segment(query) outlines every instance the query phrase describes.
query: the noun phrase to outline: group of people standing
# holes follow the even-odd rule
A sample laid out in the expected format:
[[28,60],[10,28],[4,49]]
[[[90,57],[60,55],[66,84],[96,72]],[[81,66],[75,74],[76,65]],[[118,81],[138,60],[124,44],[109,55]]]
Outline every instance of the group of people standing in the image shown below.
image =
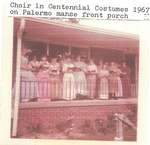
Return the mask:
[[94,62],[92,58],[86,61],[80,56],[74,58],[70,55],[66,55],[65,57],[61,58],[52,58],[50,62],[46,56],[44,56],[38,61],[35,55],[32,60],[29,61],[27,55],[27,51],[25,48],[22,53],[21,62],[21,92],[22,100],[27,100],[30,98],[38,98],[38,100],[43,101],[59,99],[68,100],[72,100],[77,99],[81,97],[92,99],[105,99],[121,97],[131,97],[131,91],[130,70],[124,61],[122,64],[120,64],[113,62],[107,63],[100,60],[97,66]]

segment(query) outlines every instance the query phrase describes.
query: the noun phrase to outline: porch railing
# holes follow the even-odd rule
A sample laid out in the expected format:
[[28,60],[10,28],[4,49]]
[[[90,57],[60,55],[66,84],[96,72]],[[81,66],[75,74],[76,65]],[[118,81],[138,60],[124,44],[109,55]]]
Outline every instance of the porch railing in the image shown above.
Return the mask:
[[[103,84],[103,90],[100,90],[100,84],[99,80],[95,83],[92,82],[94,81],[89,81],[85,83],[87,84],[79,83],[75,82],[73,86],[70,81],[65,83],[66,87],[64,87],[64,83],[61,81],[57,82],[53,81],[31,81],[21,80],[20,87],[20,101],[23,102],[29,101],[33,102],[40,101],[50,101],[69,100],[74,100],[93,99],[103,99],[100,97],[100,93],[103,92],[104,98],[109,99],[113,96],[115,100],[116,99],[120,97],[121,98],[132,97],[136,97],[135,95],[136,93],[135,84],[131,84],[131,90],[130,96],[123,96],[124,95],[123,88],[122,89],[122,96],[117,96],[114,94],[113,93],[114,97],[110,92],[110,87],[115,84]],[[69,97],[66,99],[63,97],[65,93]]]

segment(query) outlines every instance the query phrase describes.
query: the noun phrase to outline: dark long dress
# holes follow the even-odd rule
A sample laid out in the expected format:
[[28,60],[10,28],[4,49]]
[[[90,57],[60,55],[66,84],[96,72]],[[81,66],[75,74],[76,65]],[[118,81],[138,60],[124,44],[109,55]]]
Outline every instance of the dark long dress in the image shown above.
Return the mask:
[[51,99],[53,100],[57,99],[61,99],[61,88],[60,73],[60,67],[59,63],[51,63],[49,67],[50,75],[50,80],[49,78],[50,82],[50,89],[49,87],[50,91]]
[[95,64],[89,64],[87,67],[87,76],[86,74],[87,80],[87,86],[88,94],[89,98],[94,99],[96,95],[96,81],[97,67]]
[[131,97],[131,84],[130,73],[130,69],[127,67],[121,67],[122,75],[121,73],[121,78],[123,90],[123,96],[126,97]]

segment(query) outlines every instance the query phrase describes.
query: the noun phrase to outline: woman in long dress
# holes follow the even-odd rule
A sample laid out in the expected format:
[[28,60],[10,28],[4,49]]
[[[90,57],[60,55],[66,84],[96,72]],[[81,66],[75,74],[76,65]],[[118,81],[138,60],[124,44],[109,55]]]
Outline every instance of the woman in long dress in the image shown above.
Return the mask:
[[60,73],[60,64],[58,63],[56,58],[52,58],[51,62],[49,66],[50,81],[50,95],[52,100],[61,99],[61,88]]
[[96,79],[97,71],[97,67],[92,59],[91,60],[90,59],[86,69],[87,83],[88,97],[89,95],[90,99],[94,99],[96,95]]
[[131,97],[131,84],[130,73],[131,73],[130,69],[125,62],[123,62],[121,68],[120,67],[121,71],[121,78],[123,90],[123,96],[126,97]]
[[121,73],[122,73],[118,65],[117,68],[116,72],[117,76],[118,86],[118,91],[116,95],[116,97],[120,97],[119,98],[125,97],[123,95],[123,89],[121,77]]
[[46,57],[43,57],[40,62],[40,69],[37,75],[38,83],[38,88],[39,96],[38,101],[42,102],[49,101],[51,100],[50,95],[50,89],[49,91],[50,86],[49,77],[50,79],[49,74],[49,69],[48,71],[49,67],[49,62],[48,62]]
[[82,61],[81,60],[81,59],[79,55],[76,60],[76,62],[74,62],[75,71],[74,72],[75,81],[76,91],[76,95],[82,95],[86,96],[87,94],[87,82],[85,74],[86,68],[86,64]]
[[62,70],[64,74],[63,77],[63,96],[62,98],[66,100],[72,100],[76,98],[75,82],[74,76],[73,72],[74,74],[74,66],[72,62],[71,63],[71,58],[68,56],[65,61],[63,65],[63,70]]
[[109,80],[109,92],[111,97],[116,98],[121,97],[123,96],[122,91],[122,84],[120,76],[121,72],[122,71],[118,68],[116,63],[112,62],[111,63],[109,70],[110,75]]
[[32,72],[36,75],[38,73],[40,65],[40,63],[37,59],[35,55],[33,58],[29,63],[32,68]]
[[109,99],[109,89],[108,80],[109,72],[107,68],[107,65],[103,65],[100,67],[98,67],[98,74],[99,80],[98,95],[99,99]]
[[28,58],[27,57],[27,53],[31,51],[30,50],[25,48],[22,49],[21,64],[21,88],[20,92],[21,96],[21,100],[22,102],[26,102],[38,97],[37,86],[36,80],[37,81],[36,77],[32,71],[32,67],[29,64]]

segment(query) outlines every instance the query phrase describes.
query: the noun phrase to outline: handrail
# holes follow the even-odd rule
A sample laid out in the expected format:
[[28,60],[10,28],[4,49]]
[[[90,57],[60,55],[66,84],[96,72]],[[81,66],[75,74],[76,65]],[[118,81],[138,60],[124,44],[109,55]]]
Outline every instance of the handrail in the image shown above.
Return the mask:
[[133,122],[130,121],[128,117],[121,113],[115,113],[114,116],[115,116],[116,124],[116,137],[113,139],[117,141],[122,141],[124,139],[123,130],[123,123],[128,125],[131,126],[132,129],[136,131],[137,130],[136,127],[133,123]]

